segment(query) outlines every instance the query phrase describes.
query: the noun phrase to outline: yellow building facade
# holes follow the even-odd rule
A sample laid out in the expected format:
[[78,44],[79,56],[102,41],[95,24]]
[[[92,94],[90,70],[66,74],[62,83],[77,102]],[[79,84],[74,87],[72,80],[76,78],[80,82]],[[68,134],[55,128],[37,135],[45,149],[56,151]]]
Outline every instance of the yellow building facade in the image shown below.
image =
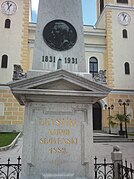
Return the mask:
[[[123,104],[121,107],[118,102],[120,98],[124,102],[129,99],[129,106],[125,106],[126,113],[131,115],[130,123],[128,125],[129,132],[134,132],[134,72],[133,68],[134,64],[134,52],[133,48],[134,40],[134,0],[97,0],[97,21],[95,26],[84,26],[85,60],[86,58],[86,73],[91,73],[94,81],[96,75],[101,70],[106,71],[106,83],[112,90],[108,97],[93,105],[93,122],[94,130],[100,130],[109,131],[109,122],[108,118],[109,114],[109,110],[105,110],[104,106],[110,107],[114,104],[114,110],[110,109],[110,115],[114,115],[118,113],[122,114],[124,111]],[[0,50],[0,97],[0,130],[5,131],[22,130],[24,121],[24,107],[19,105],[15,98],[13,96],[7,84],[12,80],[14,68],[14,64],[21,65],[25,73],[32,68],[31,67],[33,56],[36,24],[31,22],[31,1],[25,0],[17,0],[9,1],[0,0],[1,8],[0,15],[1,19],[0,24],[0,37],[1,41]],[[6,12],[6,8],[13,2],[11,12]],[[111,132],[118,132],[118,128],[114,127]]]
[[29,21],[31,18],[30,9],[31,5],[31,1],[26,0],[22,0],[6,1],[0,0],[0,19],[1,17],[0,26],[0,38],[1,42],[0,47],[0,64],[1,62],[0,71],[0,131],[5,131],[22,130],[22,128],[24,120],[24,111],[23,107],[19,105],[15,98],[13,96],[10,90],[6,84],[11,81],[13,77],[14,65],[15,64],[20,64],[25,72],[28,71],[30,65],[29,54],[28,40],[29,36]]

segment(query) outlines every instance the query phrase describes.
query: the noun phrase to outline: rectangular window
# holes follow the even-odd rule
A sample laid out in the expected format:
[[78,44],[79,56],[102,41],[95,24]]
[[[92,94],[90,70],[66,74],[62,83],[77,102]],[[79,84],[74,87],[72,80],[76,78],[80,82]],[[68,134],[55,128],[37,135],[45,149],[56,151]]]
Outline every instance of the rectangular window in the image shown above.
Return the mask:
[[128,0],[117,0],[117,3],[128,3]]

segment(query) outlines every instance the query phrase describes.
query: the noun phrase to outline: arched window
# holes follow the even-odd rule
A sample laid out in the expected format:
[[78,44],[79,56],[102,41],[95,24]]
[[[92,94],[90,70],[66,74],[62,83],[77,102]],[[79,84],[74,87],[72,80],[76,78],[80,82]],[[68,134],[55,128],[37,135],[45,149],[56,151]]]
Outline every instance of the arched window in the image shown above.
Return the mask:
[[91,57],[89,61],[89,69],[90,67],[89,71],[92,75],[94,78],[94,75],[98,73],[98,61],[95,57]]
[[124,66],[125,68],[125,74],[130,74],[130,67],[128,62],[125,62]]
[[125,28],[122,32],[123,38],[127,38],[127,30]]
[[1,64],[1,68],[7,68],[8,62],[8,56],[7,55],[3,55],[2,58]]
[[5,28],[10,28],[11,23],[10,19],[6,19],[5,22]]
[[102,110],[101,105],[98,101],[97,103],[93,104],[93,130],[102,130]]

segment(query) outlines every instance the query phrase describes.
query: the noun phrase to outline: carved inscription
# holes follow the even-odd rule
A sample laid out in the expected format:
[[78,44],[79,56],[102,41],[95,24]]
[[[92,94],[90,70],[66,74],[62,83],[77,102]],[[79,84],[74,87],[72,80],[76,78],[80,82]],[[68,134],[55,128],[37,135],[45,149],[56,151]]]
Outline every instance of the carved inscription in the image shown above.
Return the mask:
[[51,127],[49,126],[55,127],[53,126],[64,127],[76,127],[76,119],[72,120],[73,119],[55,119],[57,120],[53,119],[43,119],[45,120],[40,120],[40,125],[48,126]]
[[73,132],[76,127],[77,127],[77,123],[76,119],[43,119],[39,121],[39,123],[40,125],[45,127],[45,129],[47,132],[46,136],[42,136],[40,139],[40,144],[44,145],[48,145],[51,147],[48,150],[50,154],[66,154],[68,152],[66,146],[69,145],[77,145],[78,143],[78,138],[74,136]]
[[75,138],[41,138],[40,141],[41,144],[76,144],[79,142],[77,140],[79,139]]
[[[65,57],[63,60],[65,64],[77,64],[78,63],[78,59],[75,57]],[[54,56],[42,56],[42,62],[49,63],[56,63],[56,57]]]

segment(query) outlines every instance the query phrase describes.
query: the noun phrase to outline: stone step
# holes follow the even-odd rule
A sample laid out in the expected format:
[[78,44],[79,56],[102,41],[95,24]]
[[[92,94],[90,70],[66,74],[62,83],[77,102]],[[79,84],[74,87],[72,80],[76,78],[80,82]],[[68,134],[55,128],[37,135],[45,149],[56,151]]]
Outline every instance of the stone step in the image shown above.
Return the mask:
[[94,133],[93,139],[94,143],[98,143],[109,142],[134,142],[134,138],[133,137],[125,138],[125,135],[124,137],[116,135],[109,135],[103,134],[105,135],[100,134],[99,136],[99,134],[95,135]]

